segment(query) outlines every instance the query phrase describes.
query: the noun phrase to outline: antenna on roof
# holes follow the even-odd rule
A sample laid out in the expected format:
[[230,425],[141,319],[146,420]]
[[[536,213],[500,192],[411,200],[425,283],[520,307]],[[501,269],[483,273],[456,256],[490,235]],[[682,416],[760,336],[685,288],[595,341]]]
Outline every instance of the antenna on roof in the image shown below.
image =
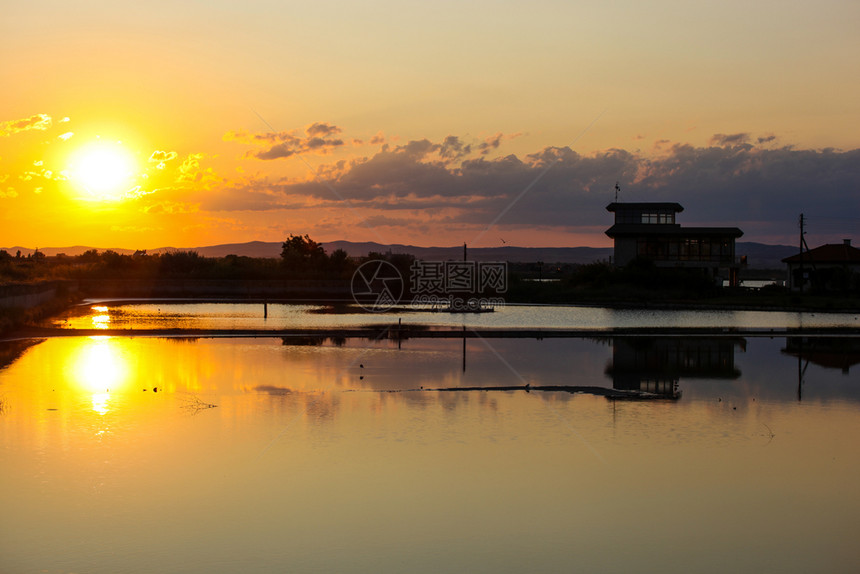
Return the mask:
[[615,188],[615,201],[617,204],[618,200],[618,195],[621,189],[618,181],[616,181]]

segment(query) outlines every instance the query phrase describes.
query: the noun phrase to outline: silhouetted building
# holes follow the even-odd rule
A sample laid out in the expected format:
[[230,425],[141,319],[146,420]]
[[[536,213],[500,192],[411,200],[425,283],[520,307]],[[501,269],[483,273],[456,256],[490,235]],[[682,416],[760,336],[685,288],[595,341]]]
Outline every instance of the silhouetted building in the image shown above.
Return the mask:
[[737,227],[684,227],[676,223],[676,214],[684,210],[679,203],[615,203],[608,204],[607,210],[615,213],[615,223],[605,233],[614,240],[614,262],[616,266],[624,266],[637,258],[652,260],[657,267],[688,268],[702,269],[715,279],[728,280],[731,285],[737,285],[740,265],[735,256],[735,240],[744,234]]
[[811,289],[821,291],[832,291],[856,289],[860,289],[860,249],[851,246],[851,239],[845,239],[842,244],[826,244],[806,252],[797,254],[782,260],[788,267],[788,285],[791,290]]

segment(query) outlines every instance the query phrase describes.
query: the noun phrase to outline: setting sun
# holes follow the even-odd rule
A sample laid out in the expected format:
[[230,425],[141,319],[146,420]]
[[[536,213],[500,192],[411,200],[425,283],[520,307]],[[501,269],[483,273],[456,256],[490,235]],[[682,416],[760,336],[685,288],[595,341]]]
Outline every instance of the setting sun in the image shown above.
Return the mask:
[[106,142],[98,141],[82,148],[73,155],[70,161],[70,171],[71,180],[82,190],[86,192],[85,199],[108,201],[120,200],[132,186],[135,169],[135,161],[132,155],[118,142]]

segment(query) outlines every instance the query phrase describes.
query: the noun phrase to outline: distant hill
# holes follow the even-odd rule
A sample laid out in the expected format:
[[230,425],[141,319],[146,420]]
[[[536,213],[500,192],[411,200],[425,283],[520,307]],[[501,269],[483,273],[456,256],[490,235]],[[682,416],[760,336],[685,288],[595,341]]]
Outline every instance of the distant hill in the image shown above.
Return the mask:
[[[479,261],[548,262],[571,263],[589,263],[600,260],[605,260],[612,255],[612,248],[572,247],[536,248],[506,246],[489,248],[467,248],[467,259]],[[363,256],[371,252],[408,253],[425,260],[463,260],[463,247],[420,247],[397,244],[385,245],[371,242],[357,243],[342,241],[336,241],[322,244],[328,253],[336,249],[342,249],[352,256]]]
[[[467,255],[470,260],[483,261],[536,262],[585,264],[609,259],[613,252],[612,248],[574,247],[524,247],[505,246],[488,248],[468,248]],[[463,258],[463,247],[423,247],[395,244],[387,245],[371,242],[334,241],[321,243],[328,254],[340,248],[353,257],[365,256],[370,252],[411,254],[423,260],[459,260]],[[232,254],[243,256],[265,258],[279,258],[282,242],[253,241],[245,243],[226,244],[188,248],[163,247],[146,251],[151,254],[181,250],[194,251],[205,257],[222,257]],[[771,245],[752,242],[738,242],[736,246],[737,255],[747,255],[749,267],[760,269],[777,269],[783,267],[782,259],[797,253],[797,247],[781,245]],[[57,247],[38,248],[45,255],[52,256],[63,253],[69,256],[75,256],[95,248],[85,246]],[[17,246],[2,249],[13,255],[19,250],[24,256],[33,253],[34,249]],[[118,248],[110,248],[120,254],[133,254],[134,250]],[[101,252],[105,248],[96,248]]]

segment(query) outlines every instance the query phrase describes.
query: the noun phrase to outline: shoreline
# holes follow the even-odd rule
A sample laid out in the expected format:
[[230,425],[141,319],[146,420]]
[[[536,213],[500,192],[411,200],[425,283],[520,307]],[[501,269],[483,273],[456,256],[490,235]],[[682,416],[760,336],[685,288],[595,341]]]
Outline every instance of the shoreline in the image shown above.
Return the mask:
[[[729,327],[692,327],[556,328],[518,328],[492,327],[470,328],[415,324],[405,325],[371,325],[360,327],[252,329],[74,329],[45,326],[45,320],[77,307],[102,304],[126,305],[131,304],[291,304],[324,306],[355,305],[353,299],[297,298],[170,297],[139,298],[127,297],[101,297],[83,298],[79,295],[55,300],[22,312],[23,320],[0,331],[0,341],[78,336],[197,338],[319,337],[385,339],[432,338],[561,338],[633,336],[736,336],[759,337],[790,336],[827,336],[860,337],[860,326],[759,328]],[[787,312],[831,314],[856,314],[860,311],[848,309],[829,309],[727,304],[698,304],[655,302],[617,302],[611,303],[588,302],[568,303],[505,303],[512,307],[569,307],[654,310]],[[398,305],[385,312],[371,315],[394,315],[412,309]]]
[[556,338],[660,337],[839,337],[860,338],[860,327],[779,328],[775,329],[710,327],[692,328],[618,328],[596,329],[521,329],[493,328],[405,327],[390,327],[265,329],[68,329],[49,327],[24,327],[2,337],[0,341],[70,337],[120,337],[197,338],[360,338],[375,340],[391,339],[396,340],[431,338],[461,339],[465,338],[486,339],[509,338],[535,339]]
[[[841,314],[860,313],[860,306],[850,306],[834,308],[824,308],[814,305],[774,305],[726,301],[716,302],[658,301],[626,301],[622,300],[610,301],[584,300],[582,301],[552,302],[507,301],[498,308],[531,306],[540,307],[583,307],[587,308],[669,310],[712,311],[742,311],[807,312]],[[174,304],[266,304],[343,305],[357,305],[353,298],[276,298],[254,297],[245,298],[219,297],[86,297],[70,307],[92,304],[110,303],[118,305],[155,303]],[[395,313],[413,309],[407,304],[398,304],[382,314]]]

